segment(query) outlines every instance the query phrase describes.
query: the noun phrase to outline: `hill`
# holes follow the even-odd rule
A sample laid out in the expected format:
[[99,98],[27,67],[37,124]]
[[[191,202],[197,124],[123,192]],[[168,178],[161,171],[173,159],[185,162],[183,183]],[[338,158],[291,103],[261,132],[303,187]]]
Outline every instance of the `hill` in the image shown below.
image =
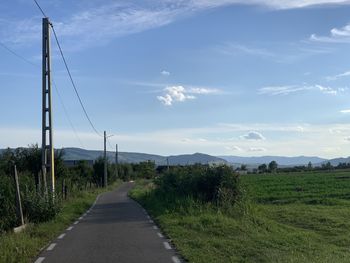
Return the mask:
[[[170,165],[183,165],[199,163],[205,164],[210,163],[227,163],[224,159],[209,155],[200,153],[180,155],[170,156],[164,156],[151,154],[130,152],[119,152],[118,157],[119,162],[130,163],[137,163],[149,160],[154,161],[158,165],[167,165],[167,157]],[[103,155],[103,151],[89,150],[82,149],[78,148],[64,148],[64,154],[63,158],[66,160],[94,160]],[[107,152],[107,156],[110,161],[114,163],[115,157],[115,152]]]
[[317,164],[328,160],[318,157],[299,156],[295,157],[273,156],[250,157],[230,156],[218,156],[223,159],[224,159],[230,163],[238,164],[257,165],[265,163],[266,164],[272,161],[276,161],[279,165],[288,166],[302,165],[306,165],[310,162],[313,164]]

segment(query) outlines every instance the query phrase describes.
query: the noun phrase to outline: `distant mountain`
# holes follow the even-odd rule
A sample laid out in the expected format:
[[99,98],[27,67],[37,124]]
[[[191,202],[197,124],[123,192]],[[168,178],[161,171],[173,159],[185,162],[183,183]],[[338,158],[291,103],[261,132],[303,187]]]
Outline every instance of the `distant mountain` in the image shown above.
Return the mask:
[[187,154],[174,156],[170,156],[168,157],[170,166],[171,165],[182,165],[200,163],[204,164],[211,163],[227,163],[227,161],[221,158],[212,156],[210,155],[200,153],[196,153],[194,154]]
[[[281,166],[287,166],[306,165],[310,162],[315,166],[321,166],[321,164],[330,161],[333,166],[335,166],[342,162],[350,163],[350,157],[346,158],[337,158],[329,160],[323,158],[315,157],[301,156],[295,157],[273,156],[250,157],[230,156],[216,156],[218,157],[200,153],[169,156],[165,156],[142,153],[128,152],[120,152],[118,157],[120,162],[129,163],[138,163],[142,161],[152,160],[158,165],[167,165],[167,157],[170,165],[184,165],[198,163],[206,164],[209,163],[229,163],[237,165],[245,164],[249,167],[254,168],[263,163],[267,164],[274,160]],[[88,150],[77,148],[63,148],[65,153],[63,158],[66,160],[96,160],[98,157],[103,156],[103,151]],[[107,152],[107,158],[113,163],[115,159],[115,152]],[[5,149],[0,149],[0,155],[4,150]]]
[[[103,155],[103,151],[93,150],[88,150],[77,148],[63,148],[64,153],[63,158],[66,160],[95,160]],[[119,152],[118,157],[119,162],[123,163],[137,163],[143,161],[151,160],[157,163],[166,163],[166,157],[151,154],[137,153]],[[107,158],[113,163],[115,159],[115,152],[107,151]]]
[[[200,163],[204,164],[211,163],[226,163],[225,160],[217,157],[199,153],[182,155],[170,156],[169,157],[157,155],[141,153],[125,152],[119,152],[118,157],[119,162],[123,163],[137,163],[149,160],[154,161],[158,165],[167,165],[167,157],[170,165],[182,165]],[[78,148],[64,148],[64,154],[63,158],[66,160],[96,160],[98,157],[103,156],[103,151],[89,150],[82,149]],[[107,152],[107,156],[110,161],[114,163],[115,157],[115,152]]]
[[230,163],[237,164],[243,164],[252,165],[263,164],[263,163],[267,164],[272,161],[276,161],[279,165],[288,166],[302,165],[306,165],[310,162],[313,164],[317,164],[328,160],[326,159],[315,157],[302,156],[294,157],[272,156],[251,157],[229,156],[218,156],[223,159],[224,159]]

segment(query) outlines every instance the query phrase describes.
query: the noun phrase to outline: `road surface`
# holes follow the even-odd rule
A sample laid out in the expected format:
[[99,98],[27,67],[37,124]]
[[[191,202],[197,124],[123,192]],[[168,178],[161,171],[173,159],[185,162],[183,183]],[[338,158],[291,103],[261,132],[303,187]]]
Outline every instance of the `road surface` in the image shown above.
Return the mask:
[[143,208],[127,196],[127,192],[132,188],[132,183],[125,183],[114,191],[100,195],[92,208],[63,232],[44,249],[34,263],[80,263],[97,262],[106,263],[110,262],[117,263],[132,263],[137,262],[148,263],[177,263],[181,262],[175,251]]

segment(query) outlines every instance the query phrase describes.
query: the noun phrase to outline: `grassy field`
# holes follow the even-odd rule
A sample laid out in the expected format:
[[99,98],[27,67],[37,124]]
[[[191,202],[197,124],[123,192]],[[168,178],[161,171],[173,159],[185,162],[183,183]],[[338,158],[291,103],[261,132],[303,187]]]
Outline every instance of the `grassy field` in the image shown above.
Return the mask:
[[[58,215],[51,221],[34,225],[35,224],[29,224],[25,231],[17,234],[12,233],[8,233],[0,235],[0,263],[18,263],[33,262],[40,250],[42,248],[48,244],[51,240],[55,238],[66,228],[86,211],[93,203],[99,193],[106,191],[105,189],[96,189],[78,193],[75,197],[66,201]],[[110,190],[118,186],[118,182],[108,188]]]
[[210,205],[199,204],[190,199],[171,201],[166,198],[160,198],[152,194],[152,185],[144,181],[130,194],[146,207],[186,260],[190,262],[350,262],[350,171],[333,171],[331,172],[310,172],[268,175],[246,175],[241,178],[246,192],[244,201],[229,211],[222,211]]

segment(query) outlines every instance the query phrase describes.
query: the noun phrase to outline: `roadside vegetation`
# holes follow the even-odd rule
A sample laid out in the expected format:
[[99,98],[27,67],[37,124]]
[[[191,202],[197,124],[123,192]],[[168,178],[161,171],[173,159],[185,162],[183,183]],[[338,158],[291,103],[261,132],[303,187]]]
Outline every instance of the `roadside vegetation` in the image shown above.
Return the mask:
[[[268,173],[241,175],[240,177],[223,167],[211,168],[204,166],[200,167],[174,167],[154,180],[139,181],[136,188],[131,192],[131,196],[142,204],[150,213],[184,258],[190,262],[349,262],[350,254],[350,177],[350,170],[331,170],[324,169],[317,171],[310,170],[289,173],[276,171]],[[220,192],[226,193],[224,198],[220,196]],[[206,195],[200,193],[204,188]]]
[[23,232],[16,234],[9,231],[5,232],[0,235],[0,263],[20,263],[33,262],[35,258],[42,248],[46,246],[50,241],[54,239],[65,229],[88,209],[94,201],[99,193],[111,190],[117,186],[118,181],[106,189],[100,188],[91,189],[85,191],[81,191],[75,194],[62,204],[60,211],[50,220],[39,223],[28,223],[27,227]]
[[[0,155],[0,262],[31,262],[40,250],[43,247],[90,207],[98,194],[104,191],[110,190],[118,184],[117,173],[114,165],[108,164],[108,181],[110,186],[108,189],[102,188],[103,179],[103,159],[99,159],[91,166],[88,162],[82,161],[71,167],[65,165],[63,159],[64,151],[57,151],[55,158],[56,190],[54,200],[44,191],[42,178],[40,174],[41,166],[41,152],[36,144],[28,148],[19,148],[15,150],[8,149]],[[16,234],[12,233],[13,228],[18,226],[22,223],[16,215],[15,185],[13,176],[15,164],[17,166],[24,219],[27,226],[23,232]]]

